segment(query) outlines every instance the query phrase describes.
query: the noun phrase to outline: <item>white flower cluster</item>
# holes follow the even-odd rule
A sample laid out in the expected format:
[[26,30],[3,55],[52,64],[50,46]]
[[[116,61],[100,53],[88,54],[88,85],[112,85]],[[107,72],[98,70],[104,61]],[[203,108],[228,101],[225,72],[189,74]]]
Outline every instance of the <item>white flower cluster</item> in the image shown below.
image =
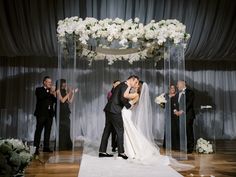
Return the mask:
[[111,65],[115,62],[113,61],[123,60],[127,61],[131,64],[133,64],[134,61],[138,61],[144,59],[146,59],[148,50],[143,50],[138,52],[127,54],[122,54],[122,52],[119,53],[121,54],[115,54],[117,55],[112,54],[108,54],[94,51],[88,50],[90,49],[83,48],[81,55],[82,56],[86,56],[90,61],[90,65],[92,62],[92,60],[102,60],[106,59],[108,61],[108,65]]
[[182,41],[186,40],[190,38],[190,35],[186,33],[186,26],[179,22],[178,20],[174,19],[170,19],[166,20],[162,20],[158,22],[156,22],[153,20],[143,28],[145,28],[145,39],[148,40],[152,40],[152,39],[158,43],[158,45],[162,45],[169,39],[173,41],[176,44],[180,43]]
[[72,17],[70,18],[66,18],[58,22],[58,27],[57,29],[59,41],[64,41],[66,34],[71,35],[73,34],[79,37],[79,41],[83,44],[88,44],[88,41],[90,38],[95,39],[105,39],[109,42],[116,40],[118,40],[120,45],[127,48],[129,43],[129,42],[136,43],[139,41],[143,41],[152,42],[154,41],[161,45],[169,39],[173,40],[176,44],[188,39],[190,35],[186,33],[186,27],[181,23],[177,20],[162,20],[159,22],[155,22],[153,19],[148,25],[144,25],[140,22],[139,18],[132,19],[125,21],[119,18],[113,20],[108,18],[102,20],[98,20],[92,17],[88,17],[84,19],[77,17]]
[[[15,174],[22,173],[27,165],[29,164],[33,157],[33,154],[30,153],[30,149],[27,144],[28,143],[24,143],[20,140],[16,139],[3,139],[1,140],[0,141],[0,154],[2,154],[4,164],[5,165],[1,164],[2,166],[3,172],[2,170],[4,176],[15,176]],[[12,165],[13,163],[13,167]]]
[[27,145],[27,143],[24,144],[21,140],[15,139],[11,138],[13,139],[9,139],[3,140],[6,142],[10,144],[12,144],[12,145],[14,149],[23,150],[27,150],[28,152],[29,148]]
[[197,141],[196,150],[197,152],[202,153],[208,154],[213,152],[213,148],[211,143],[210,145],[210,142],[202,138],[199,138]]
[[158,96],[155,98],[155,102],[160,105],[160,104],[167,103],[167,101],[165,97],[165,93],[162,93],[162,94]]
[[[93,45],[97,47],[108,48],[124,49],[129,48],[139,48],[141,52],[132,55],[118,56],[115,55],[111,56],[106,55],[106,58],[109,59],[110,63],[123,57],[123,59],[131,57],[132,58],[130,62],[131,63],[138,60],[143,59],[148,57],[147,51],[152,51],[154,47],[152,46],[163,46],[164,43],[169,40],[173,43],[177,44],[185,41],[189,39],[190,35],[186,33],[186,29],[185,25],[174,19],[164,20],[157,22],[156,23],[153,19],[149,24],[145,25],[140,22],[139,18],[132,19],[125,21],[119,18],[113,19],[105,18],[107,19],[100,20],[90,17],[84,19],[77,17],[66,18],[58,22],[57,34],[59,42],[63,43],[66,42],[68,37],[74,37],[78,41],[80,45],[91,45],[91,40],[93,43]],[[92,59],[97,59],[101,57],[95,52],[89,52],[82,50],[81,53],[83,56],[87,56]],[[87,53],[90,55],[83,55]]]

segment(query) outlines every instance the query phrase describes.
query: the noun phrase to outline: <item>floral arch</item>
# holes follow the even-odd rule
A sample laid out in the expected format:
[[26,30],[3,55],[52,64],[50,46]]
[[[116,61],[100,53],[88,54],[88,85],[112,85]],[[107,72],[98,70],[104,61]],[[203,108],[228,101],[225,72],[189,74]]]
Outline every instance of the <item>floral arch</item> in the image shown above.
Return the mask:
[[[163,74],[162,72],[163,81],[162,85],[164,93],[168,93],[170,84],[181,80],[185,80],[185,67],[184,52],[186,43],[190,36],[186,31],[186,26],[174,19],[164,20],[157,22],[153,20],[149,23],[145,25],[137,18],[125,21],[119,18],[98,20],[90,17],[82,19],[77,16],[58,21],[57,33],[59,46],[58,55],[58,79],[62,78],[66,78],[69,84],[75,87],[83,80],[85,87],[79,88],[80,98],[71,105],[71,137],[73,141],[73,147],[76,147],[76,141],[80,136],[95,140],[99,139],[99,135],[104,126],[104,122],[97,128],[98,117],[103,116],[102,108],[94,109],[95,105],[89,110],[86,109],[83,99],[87,99],[83,92],[98,86],[93,84],[90,89],[86,86],[86,82],[91,82],[85,79],[80,74],[86,71],[78,70],[78,61],[82,58],[87,59],[92,67],[93,61],[102,60],[107,60],[110,66],[118,61],[128,61],[131,65],[135,62],[142,61],[149,61],[154,58],[158,60],[163,59]],[[165,125],[166,151],[168,155],[171,155],[171,121],[170,117],[171,113],[170,105],[170,101],[166,104],[165,115]],[[180,118],[181,150],[181,158],[187,159],[186,153],[187,151],[186,141],[186,117]],[[100,93],[108,88],[101,83]],[[103,102],[97,106],[105,105],[106,100],[102,95]],[[92,110],[97,113],[86,118],[88,113],[93,114]],[[98,73],[93,77],[98,77],[102,73]],[[112,79],[118,79],[108,77],[110,83]],[[99,94],[95,99],[101,99]],[[96,93],[90,92],[89,96]],[[60,127],[57,124],[58,132]],[[93,130],[85,132],[92,128]],[[181,105],[183,106],[185,110],[185,105]],[[90,101],[88,104],[92,104]],[[59,139],[57,134],[57,140]],[[152,69],[155,70],[154,66]]]

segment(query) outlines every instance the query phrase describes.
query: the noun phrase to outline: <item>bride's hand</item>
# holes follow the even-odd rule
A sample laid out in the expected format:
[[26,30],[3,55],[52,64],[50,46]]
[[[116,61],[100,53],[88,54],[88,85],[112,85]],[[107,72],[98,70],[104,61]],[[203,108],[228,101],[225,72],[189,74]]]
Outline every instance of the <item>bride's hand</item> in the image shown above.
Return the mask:
[[139,95],[138,95],[133,99],[128,102],[133,105],[137,103],[139,99]]

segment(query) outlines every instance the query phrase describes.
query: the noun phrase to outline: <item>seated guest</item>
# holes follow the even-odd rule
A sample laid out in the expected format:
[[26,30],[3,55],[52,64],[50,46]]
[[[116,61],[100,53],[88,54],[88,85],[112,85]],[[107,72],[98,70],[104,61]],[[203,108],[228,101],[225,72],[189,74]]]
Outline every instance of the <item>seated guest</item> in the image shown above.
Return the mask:
[[36,148],[35,155],[39,155],[39,148],[42,130],[44,129],[44,141],[43,152],[52,152],[49,147],[49,143],[51,128],[53,120],[54,114],[54,105],[56,101],[55,94],[55,87],[52,86],[52,80],[49,76],[45,76],[43,80],[43,86],[41,87],[36,88],[35,94],[36,96],[36,108],[34,114],[36,117],[36,128],[34,136],[34,145]]

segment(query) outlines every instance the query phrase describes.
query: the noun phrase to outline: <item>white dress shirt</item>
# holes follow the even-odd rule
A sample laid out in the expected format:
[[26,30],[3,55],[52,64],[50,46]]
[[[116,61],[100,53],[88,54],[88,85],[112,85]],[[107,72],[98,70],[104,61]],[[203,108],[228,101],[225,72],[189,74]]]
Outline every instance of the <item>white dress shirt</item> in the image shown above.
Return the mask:
[[178,100],[179,103],[180,101],[182,94],[184,94],[186,89],[186,87],[180,92],[179,93],[178,97],[179,95]]

